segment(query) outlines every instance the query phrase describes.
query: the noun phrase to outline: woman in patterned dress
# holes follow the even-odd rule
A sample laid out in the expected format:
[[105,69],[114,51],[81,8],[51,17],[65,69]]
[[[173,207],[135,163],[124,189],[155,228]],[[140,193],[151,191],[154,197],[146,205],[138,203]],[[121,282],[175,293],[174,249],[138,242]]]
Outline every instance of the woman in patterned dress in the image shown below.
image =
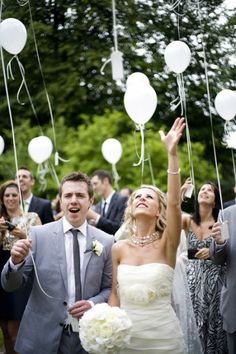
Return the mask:
[[[23,213],[20,207],[20,194],[18,185],[15,181],[11,180],[4,183],[0,188],[0,203],[1,207],[0,216],[0,270],[1,272],[4,265],[10,256],[10,251],[14,242],[19,239],[26,238],[29,228],[34,225],[41,224],[41,222],[37,214],[32,212],[27,213]],[[12,293],[6,293],[0,285],[0,326],[3,333],[4,343],[6,354],[10,354],[15,353],[14,349],[14,345],[21,318],[25,308],[31,288],[31,284],[27,283],[25,287],[18,290]],[[6,220],[15,226],[12,230],[6,224]]]
[[187,279],[195,316],[204,354],[227,354],[226,336],[222,326],[222,320],[219,309],[220,303],[220,294],[225,273],[225,267],[213,264],[209,257],[209,248],[213,240],[211,236],[211,230],[213,225],[217,219],[220,207],[220,202],[219,191],[213,183],[209,182],[202,185],[199,191],[195,205],[195,209],[193,215],[183,214],[183,228],[187,234],[188,252],[189,259],[186,266]]

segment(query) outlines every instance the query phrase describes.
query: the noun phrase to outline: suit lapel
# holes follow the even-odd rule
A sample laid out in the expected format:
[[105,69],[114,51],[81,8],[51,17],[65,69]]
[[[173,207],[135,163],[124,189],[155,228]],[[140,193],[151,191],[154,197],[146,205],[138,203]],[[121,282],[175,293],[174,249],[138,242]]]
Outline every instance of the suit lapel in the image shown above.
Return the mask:
[[62,220],[59,220],[54,230],[53,235],[52,235],[55,247],[57,258],[58,260],[61,273],[64,284],[66,291],[68,288],[67,269],[66,263],[67,264],[66,260],[65,245],[64,235],[63,228]]
[[93,254],[92,248],[92,244],[94,240],[95,242],[95,236],[93,233],[92,229],[89,224],[87,227],[86,247],[86,249],[84,255],[82,271],[81,278],[82,288],[82,292],[84,288],[84,285],[88,264]]
[[112,197],[110,202],[109,205],[106,215],[106,217],[107,219],[110,215],[115,204],[116,204],[117,194],[116,192],[115,192]]
[[33,196],[29,205],[28,211],[30,212],[35,210],[36,206],[36,204],[35,197]]

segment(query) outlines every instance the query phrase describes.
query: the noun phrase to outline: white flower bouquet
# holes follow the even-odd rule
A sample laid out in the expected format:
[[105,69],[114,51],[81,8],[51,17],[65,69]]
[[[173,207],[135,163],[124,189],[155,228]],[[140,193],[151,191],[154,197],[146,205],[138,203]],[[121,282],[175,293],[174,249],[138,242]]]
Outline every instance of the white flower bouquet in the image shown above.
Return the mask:
[[112,307],[105,303],[97,304],[85,313],[79,322],[80,329],[79,332],[81,343],[86,351],[92,354],[112,354],[117,353],[129,343],[130,339],[130,331],[132,324],[125,311],[117,307]]

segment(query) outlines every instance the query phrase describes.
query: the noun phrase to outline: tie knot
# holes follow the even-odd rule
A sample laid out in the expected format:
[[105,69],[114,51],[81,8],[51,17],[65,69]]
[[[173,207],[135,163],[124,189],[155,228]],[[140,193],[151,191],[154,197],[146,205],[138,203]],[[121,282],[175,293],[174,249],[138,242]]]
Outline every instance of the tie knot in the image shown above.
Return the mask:
[[79,231],[80,230],[76,229],[73,228],[71,229],[70,230],[74,237],[75,236],[76,236],[76,238]]

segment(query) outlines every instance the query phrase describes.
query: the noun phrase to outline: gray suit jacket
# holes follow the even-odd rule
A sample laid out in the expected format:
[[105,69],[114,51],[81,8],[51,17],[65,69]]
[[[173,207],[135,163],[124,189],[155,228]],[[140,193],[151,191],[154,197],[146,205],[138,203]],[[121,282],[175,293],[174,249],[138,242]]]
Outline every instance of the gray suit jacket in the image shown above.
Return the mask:
[[[40,226],[32,227],[30,235],[32,239],[32,253],[35,261],[38,277],[41,285],[46,294],[43,293],[39,286],[33,265],[31,255],[28,256],[23,266],[16,272],[10,271],[9,262],[5,264],[2,274],[2,284],[6,291],[13,291],[26,281],[28,277],[33,277],[33,288],[20,325],[15,348],[16,351],[23,354],[57,354],[63,327],[67,314],[68,293],[67,288],[67,277],[65,247],[62,220],[61,220]],[[86,250],[84,255],[83,270],[81,275],[82,291],[82,298],[88,300],[98,303],[106,302],[110,293],[111,287],[112,272],[111,249],[113,242],[113,237],[88,224]],[[91,249],[93,240],[97,240],[104,245],[102,254],[98,257]]]
[[[236,329],[236,308],[235,304],[236,300],[236,205],[234,205],[229,207],[223,211],[224,215],[224,220],[228,220],[229,224],[229,231],[230,237],[224,245],[217,245],[216,243],[212,243],[210,250],[211,258],[215,264],[222,264],[226,263],[227,268],[226,273],[226,284],[222,287],[220,308],[221,314],[223,318],[223,326],[225,330],[229,333],[233,333]],[[219,220],[222,216],[222,212],[219,213]]]

